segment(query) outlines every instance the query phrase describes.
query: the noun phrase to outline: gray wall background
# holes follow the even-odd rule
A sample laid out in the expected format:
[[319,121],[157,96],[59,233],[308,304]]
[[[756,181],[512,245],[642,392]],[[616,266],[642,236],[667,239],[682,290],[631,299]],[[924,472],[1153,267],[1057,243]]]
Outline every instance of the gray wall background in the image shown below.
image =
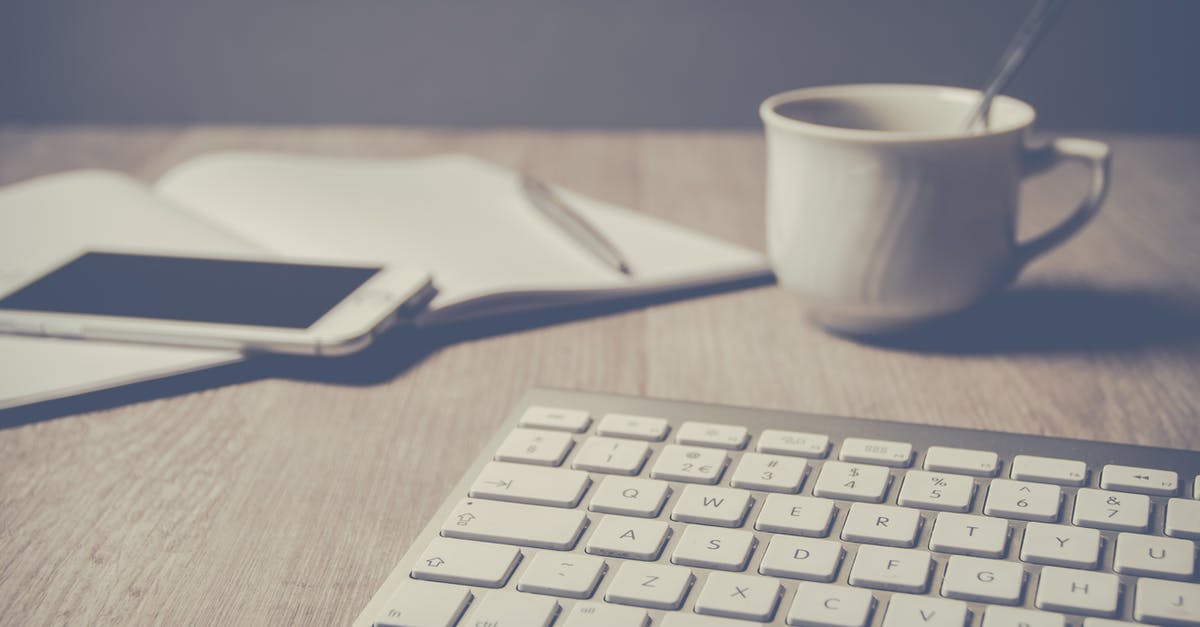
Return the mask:
[[[830,2],[773,0],[0,0],[0,122],[110,122],[389,123],[456,126],[623,127],[748,127],[757,125],[756,104],[772,92],[813,84],[871,81],[920,82],[976,86],[986,75],[1033,0],[949,0]],[[1073,0],[1008,92],[1038,106],[1043,127],[1086,129],[1200,130],[1200,35],[1200,3],[1195,0]]]

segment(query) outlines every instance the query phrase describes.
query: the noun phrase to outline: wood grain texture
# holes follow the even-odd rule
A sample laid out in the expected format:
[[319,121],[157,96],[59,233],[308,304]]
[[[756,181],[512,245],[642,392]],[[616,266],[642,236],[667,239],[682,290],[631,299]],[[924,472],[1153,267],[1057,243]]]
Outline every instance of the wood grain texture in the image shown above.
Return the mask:
[[[1200,138],[1110,136],[1116,152],[1114,189],[1104,212],[1079,238],[1032,266],[1015,288],[970,316],[881,348],[827,335],[807,324],[797,301],[776,287],[764,287],[530,328],[517,324],[450,331],[431,338],[393,337],[355,358],[318,363],[273,358],[257,361],[226,385],[183,393],[150,394],[140,402],[66,415],[0,430],[0,624],[347,624],[358,613],[512,403],[528,386],[541,385],[1200,449],[1200,159]],[[748,246],[763,248],[762,143],[758,135],[733,133],[564,133],[377,128],[6,128],[0,129],[0,183],[75,167],[112,167],[151,180],[175,163],[211,149],[251,148],[365,156],[410,156],[445,151],[463,151]],[[1027,185],[1021,233],[1033,234],[1069,210],[1085,183],[1083,172],[1063,169]]]

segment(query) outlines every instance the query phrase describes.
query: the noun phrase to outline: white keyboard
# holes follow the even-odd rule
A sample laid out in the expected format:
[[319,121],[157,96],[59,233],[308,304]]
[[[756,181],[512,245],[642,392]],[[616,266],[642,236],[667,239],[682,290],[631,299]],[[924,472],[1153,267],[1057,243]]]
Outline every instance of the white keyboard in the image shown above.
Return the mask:
[[360,626],[481,627],[745,627],[752,624],[847,627],[1109,627],[1138,624],[1200,625],[1197,543],[1200,539],[1200,452],[1176,450],[552,390],[534,390],[523,400],[357,620]]

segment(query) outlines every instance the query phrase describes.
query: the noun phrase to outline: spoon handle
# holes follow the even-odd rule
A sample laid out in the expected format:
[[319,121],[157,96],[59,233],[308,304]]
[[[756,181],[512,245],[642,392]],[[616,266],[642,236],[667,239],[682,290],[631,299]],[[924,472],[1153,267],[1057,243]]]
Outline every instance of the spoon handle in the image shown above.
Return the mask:
[[1038,0],[1028,14],[999,60],[985,84],[979,104],[975,107],[963,126],[963,130],[971,130],[980,125],[987,129],[991,103],[995,95],[1005,87],[1025,60],[1028,54],[1053,20],[1065,5],[1066,0]]

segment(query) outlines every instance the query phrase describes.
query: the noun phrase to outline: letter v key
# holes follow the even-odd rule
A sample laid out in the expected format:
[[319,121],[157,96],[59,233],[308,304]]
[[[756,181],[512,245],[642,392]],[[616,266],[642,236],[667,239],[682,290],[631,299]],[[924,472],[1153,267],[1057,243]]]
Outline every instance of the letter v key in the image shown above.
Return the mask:
[[914,625],[922,625],[926,627],[961,627],[966,624],[968,608],[965,602],[954,600],[899,593],[894,593],[891,598],[883,622],[883,627],[910,627]]

